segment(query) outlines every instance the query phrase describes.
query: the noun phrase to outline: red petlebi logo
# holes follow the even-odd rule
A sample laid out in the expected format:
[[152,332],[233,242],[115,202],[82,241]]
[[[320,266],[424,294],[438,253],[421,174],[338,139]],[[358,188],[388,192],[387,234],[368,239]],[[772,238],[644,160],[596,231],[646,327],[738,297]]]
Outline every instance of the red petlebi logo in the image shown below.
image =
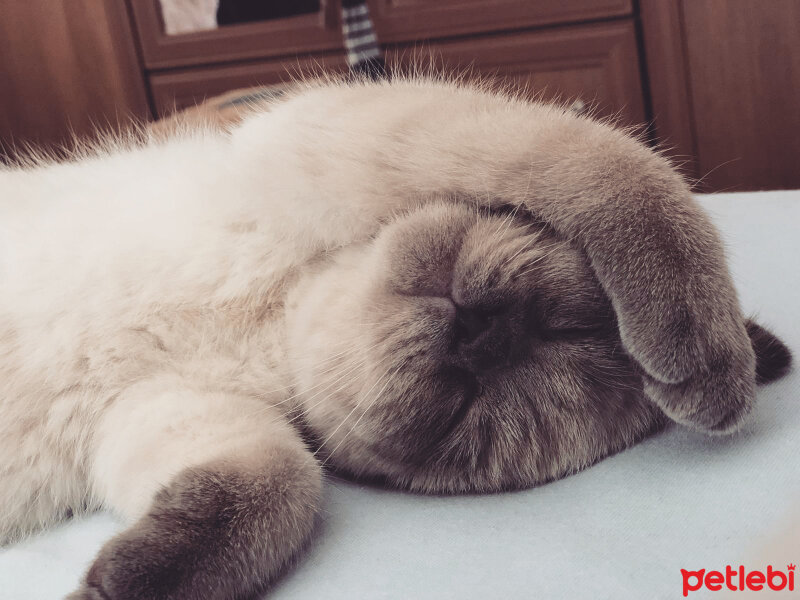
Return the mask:
[[683,581],[683,596],[687,597],[690,591],[697,591],[704,587],[711,591],[718,591],[725,589],[732,591],[739,591],[750,590],[754,591],[767,590],[780,591],[786,589],[793,592],[795,588],[795,564],[788,564],[785,571],[768,566],[766,572],[756,570],[748,571],[741,565],[736,569],[729,565],[726,566],[724,573],[721,571],[701,569],[696,571],[681,570]]

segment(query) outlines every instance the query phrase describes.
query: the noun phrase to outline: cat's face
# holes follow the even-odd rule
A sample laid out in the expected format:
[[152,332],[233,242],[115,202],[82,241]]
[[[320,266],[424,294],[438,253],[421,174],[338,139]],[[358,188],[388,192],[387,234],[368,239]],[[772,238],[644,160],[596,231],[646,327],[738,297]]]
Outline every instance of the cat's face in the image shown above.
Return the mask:
[[341,470],[358,476],[379,477],[396,486],[429,492],[490,491],[530,486],[578,470],[642,437],[664,422],[660,413],[642,394],[642,384],[620,344],[613,311],[582,253],[546,229],[508,215],[490,215],[456,205],[442,204],[421,208],[388,224],[371,244],[342,250],[333,262],[307,278],[290,301],[289,331],[291,360],[305,419],[322,446],[319,455]]

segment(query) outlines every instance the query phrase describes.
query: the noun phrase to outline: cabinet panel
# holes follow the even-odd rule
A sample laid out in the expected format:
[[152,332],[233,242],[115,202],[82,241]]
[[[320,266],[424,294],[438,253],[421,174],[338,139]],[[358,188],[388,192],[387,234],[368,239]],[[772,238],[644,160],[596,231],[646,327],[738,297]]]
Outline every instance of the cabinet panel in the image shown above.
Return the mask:
[[[533,96],[550,100],[572,101],[579,99],[587,106],[596,107],[598,113],[607,116],[619,114],[624,124],[644,123],[645,116],[633,25],[629,22],[611,23],[509,35],[487,36],[460,41],[432,43],[423,49],[399,45],[387,48],[387,57],[394,70],[404,70],[432,63],[437,70],[454,72],[471,68],[477,74],[497,75],[499,81],[514,81],[527,88]],[[161,116],[233,89],[258,85],[272,85],[288,81],[299,71],[346,72],[347,66],[343,55],[332,55],[305,61],[271,61],[252,64],[192,69],[151,75],[150,81],[157,112]]]
[[427,63],[432,63],[435,70],[448,72],[473,70],[477,75],[498,75],[500,80],[511,80],[525,87],[532,97],[573,102],[577,98],[586,106],[596,107],[598,114],[608,116],[619,114],[624,124],[642,124],[646,119],[633,23],[629,21],[563,28],[544,31],[479,37],[461,41],[432,43],[423,48],[396,46],[388,50],[389,62],[401,69],[409,68],[412,63],[425,68]]
[[515,29],[537,25],[563,24],[632,14],[632,0],[435,0],[368,0],[381,42],[401,42],[506,29]]
[[26,144],[53,147],[70,141],[73,135],[92,136],[98,126],[107,129],[126,125],[132,116],[139,121],[149,116],[145,87],[125,7],[115,0],[72,0],[68,2],[54,2],[50,0],[0,1],[0,150],[0,154]]
[[242,24],[228,25],[211,30],[175,35],[165,34],[158,0],[129,0],[140,40],[145,66],[149,69],[156,69],[238,61],[242,60],[282,56],[295,56],[312,52],[331,51],[343,48],[340,8],[339,3],[333,0],[323,1],[319,12],[305,15]]
[[290,61],[267,61],[258,63],[220,67],[200,68],[150,75],[150,86],[158,116],[163,117],[178,109],[189,107],[215,96],[234,89],[258,86],[277,86],[290,81],[300,75],[309,76],[316,72],[342,73],[347,71],[347,64],[344,55],[333,55],[311,59]]
[[698,178],[694,125],[685,54],[685,45],[682,10],[679,1],[647,2],[640,3],[640,16],[642,28],[652,110],[653,134],[660,147],[682,165],[681,171],[691,178]]
[[693,0],[682,2],[687,58],[700,176],[703,190],[792,189],[800,187],[800,169],[797,164],[800,153],[800,112],[797,107],[797,97],[800,90],[800,3],[795,0],[774,0],[757,3],[746,0]]

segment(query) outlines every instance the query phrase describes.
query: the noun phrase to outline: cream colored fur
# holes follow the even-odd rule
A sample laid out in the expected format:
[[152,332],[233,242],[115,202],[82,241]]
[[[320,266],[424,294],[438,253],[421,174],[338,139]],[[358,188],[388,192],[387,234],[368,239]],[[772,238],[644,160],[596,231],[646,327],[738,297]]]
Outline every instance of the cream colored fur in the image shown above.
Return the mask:
[[[340,426],[344,419],[364,417],[364,405],[320,403],[314,391],[337,386],[325,374],[326,364],[347,385],[380,390],[362,362],[370,360],[363,315],[350,308],[380,289],[392,232],[372,241],[398,213],[445,200],[475,206],[519,205],[546,220],[566,238],[583,243],[617,314],[622,340],[643,369],[650,396],[671,418],[706,429],[733,430],[748,412],[752,398],[754,360],[717,239],[668,163],[623,133],[569,111],[445,82],[414,81],[310,85],[245,120],[230,133],[197,130],[168,141],[114,148],[74,162],[0,170],[0,540],[8,541],[74,511],[107,507],[132,520],[146,513],[154,497],[182,471],[221,460],[249,464],[286,447],[305,457],[307,498],[319,497],[319,470],[290,422],[301,412],[330,448],[339,448],[345,469],[366,474],[388,473],[407,486],[428,490],[500,489],[543,481],[581,467],[638,438],[657,422],[655,404],[609,446],[578,431],[568,444],[587,448],[576,460],[554,460],[552,469],[532,460],[516,461],[513,446],[496,449],[499,463],[474,487],[465,473],[414,479],[356,444],[370,434]],[[630,267],[615,236],[639,216],[638,206],[647,207],[650,223],[673,223],[677,235],[629,240],[644,260]],[[733,359],[730,391],[719,386],[721,401],[695,376],[718,347]],[[688,275],[656,273],[663,252],[697,262]],[[675,330],[660,304],[688,308],[701,327]],[[285,543],[294,551],[309,534],[311,524],[299,526]],[[675,401],[672,385],[689,380]],[[443,220],[462,218],[436,207]],[[642,285],[631,285],[635,266]],[[324,271],[334,256],[338,270]],[[602,211],[618,211],[609,221]],[[667,238],[678,250],[662,247]]]
[[[197,419],[219,419],[212,391],[223,390],[242,395],[241,406],[226,406],[240,439],[247,430],[268,438],[284,428],[268,403],[283,400],[292,380],[287,379],[281,308],[284,285],[295,277],[297,269],[320,254],[374,234],[380,216],[387,217],[403,203],[366,198],[357,183],[361,173],[335,168],[325,173],[326,181],[304,176],[308,168],[318,174],[327,169],[325,155],[315,156],[314,139],[319,135],[338,135],[330,149],[352,142],[365,132],[320,132],[314,119],[335,116],[337,102],[346,102],[348,91],[335,88],[312,89],[304,101],[284,105],[249,121],[231,136],[202,130],[164,144],[109,151],[78,163],[43,165],[34,169],[0,171],[0,283],[3,291],[0,301],[0,540],[9,540],[73,511],[106,506],[132,518],[141,514],[156,489],[187,465],[198,464],[196,450],[209,440],[183,440],[166,431],[158,438],[158,428],[186,388],[211,392],[205,407],[193,406]],[[153,394],[150,380],[167,373],[176,380],[164,399]],[[155,456],[140,457],[138,441],[152,435]],[[254,318],[274,298],[278,314],[265,322]],[[295,128],[298,112],[310,120]]]

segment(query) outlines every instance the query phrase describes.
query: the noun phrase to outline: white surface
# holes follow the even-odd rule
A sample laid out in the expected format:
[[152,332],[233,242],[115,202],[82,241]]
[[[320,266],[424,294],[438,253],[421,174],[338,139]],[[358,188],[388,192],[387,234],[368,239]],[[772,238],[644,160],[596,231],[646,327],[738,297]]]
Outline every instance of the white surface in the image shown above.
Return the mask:
[[[301,562],[278,583],[270,597],[280,599],[422,599],[561,598],[681,598],[681,569],[724,569],[726,564],[762,567],[745,561],[782,523],[790,508],[800,508],[800,399],[800,369],[795,369],[788,377],[760,390],[758,417],[747,430],[731,438],[711,438],[676,427],[579,474],[534,490],[493,496],[444,498],[415,496],[331,480],[327,488],[325,509],[315,542]],[[744,308],[783,339],[797,353],[800,348],[800,279],[797,261],[800,254],[800,191],[707,196],[701,199],[723,233]],[[0,552],[0,600],[34,600],[59,598],[73,589],[102,543],[121,528],[110,516],[103,514],[68,523]],[[720,597],[696,592],[689,598]],[[800,562],[800,556],[786,556],[785,561]]]

